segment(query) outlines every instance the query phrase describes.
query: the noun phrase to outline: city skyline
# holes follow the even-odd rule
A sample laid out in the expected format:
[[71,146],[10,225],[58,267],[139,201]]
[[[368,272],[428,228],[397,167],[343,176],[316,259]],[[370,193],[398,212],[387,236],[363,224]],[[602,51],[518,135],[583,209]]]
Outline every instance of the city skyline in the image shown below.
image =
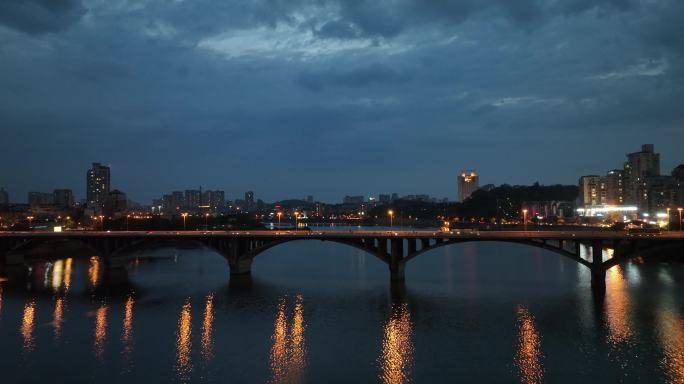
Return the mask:
[[[378,191],[368,192],[357,195],[351,192],[343,191],[329,199],[319,197],[308,192],[304,189],[300,190],[299,195],[283,196],[277,196],[277,192],[267,192],[262,195],[260,190],[252,196],[265,202],[274,202],[294,199],[307,200],[311,197],[315,196],[317,201],[329,203],[337,203],[352,195],[361,196],[366,199],[373,198],[382,200],[382,196],[392,194],[401,197],[413,195],[427,195],[431,197],[441,199],[446,198],[450,201],[462,201],[458,185],[449,194],[440,195],[421,190],[398,191],[390,186]],[[222,187],[217,183],[200,184],[196,186],[183,186],[177,185],[168,190],[152,191],[149,199],[141,198],[131,193],[118,182],[119,178],[126,180],[127,175],[114,175],[114,188],[127,192],[130,200],[145,206],[163,197],[164,193],[170,193],[174,191],[190,191],[192,187],[210,191],[215,190],[225,193],[225,199],[230,201],[242,199],[247,192],[253,192],[248,188],[243,189]],[[63,182],[40,189],[26,189],[25,195],[26,199],[16,197],[21,195],[14,192],[17,188],[11,186],[0,184],[1,188],[8,194],[11,203],[30,203],[31,193],[43,194],[50,191],[71,190],[75,201],[87,200],[87,187],[73,187],[65,186]],[[484,183],[480,182],[478,186],[493,185],[530,185],[537,182],[543,185],[577,185],[577,178],[581,178],[587,175],[601,174],[607,169],[615,169],[623,167],[619,160],[613,159],[612,164],[596,165],[591,169],[600,169],[596,173],[586,172],[575,175],[575,182],[555,183],[537,179],[527,184],[500,182],[486,178]],[[661,161],[664,174],[669,174],[669,171],[682,164],[684,160],[668,157],[667,153]],[[453,179],[459,179],[464,171],[462,169],[450,176],[442,179],[443,184],[451,184],[453,189]],[[108,169],[113,168],[110,164],[95,162],[93,166],[103,166]],[[207,188],[206,185],[218,185],[213,188]],[[629,151],[624,151],[622,156],[629,155]],[[273,196],[273,198],[268,198],[264,196]],[[79,183],[83,185],[83,179]],[[670,168],[669,164],[673,164]]]
[[[381,193],[388,186],[402,194],[425,192],[439,196],[453,196],[453,181],[441,183],[434,175],[449,175],[466,166],[482,173],[484,183],[530,184],[536,182],[570,184],[581,174],[599,173],[604,165],[641,143],[654,143],[664,155],[663,168],[671,169],[684,137],[683,117],[679,102],[684,95],[681,67],[683,48],[677,32],[684,5],[677,2],[615,1],[529,2],[429,3],[401,0],[382,5],[335,1],[291,1],[276,7],[257,1],[243,7],[228,3],[211,7],[189,1],[157,6],[152,2],[135,5],[73,0],[55,8],[36,0],[0,5],[0,35],[5,59],[0,64],[0,124],[4,146],[0,154],[0,181],[17,197],[30,191],[79,186],[82,166],[96,160],[112,166],[117,186],[142,202],[154,198],[160,191],[199,185],[224,189],[231,197],[251,188],[267,200],[309,193],[323,200],[336,200],[343,194]],[[154,183],[140,182],[154,176]]]

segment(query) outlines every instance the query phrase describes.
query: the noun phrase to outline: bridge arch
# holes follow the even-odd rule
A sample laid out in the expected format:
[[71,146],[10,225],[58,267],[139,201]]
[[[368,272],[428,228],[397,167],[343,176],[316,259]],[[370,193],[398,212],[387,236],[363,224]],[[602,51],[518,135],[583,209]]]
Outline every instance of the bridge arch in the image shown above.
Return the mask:
[[386,263],[389,263],[389,258],[365,246],[361,242],[346,241],[339,239],[328,239],[306,238],[292,238],[290,239],[286,239],[274,241],[270,241],[250,252],[249,257],[252,259],[266,251],[279,245],[286,243],[298,241],[312,241],[331,242],[346,245],[363,251],[373,256]]
[[506,243],[526,245],[550,251],[570,259],[589,268],[592,268],[591,263],[577,255],[564,249],[556,247],[540,242],[525,240],[511,240],[503,239],[499,240],[485,239],[465,239],[463,240],[451,240],[444,242],[439,242],[428,247],[417,251],[414,253],[408,255],[404,258],[404,262],[407,262],[425,253],[444,246],[474,242],[491,242]]
[[211,244],[211,243],[196,239],[189,238],[179,241],[175,239],[151,238],[143,238],[127,242],[123,245],[115,249],[111,252],[110,257],[115,258],[120,258],[127,257],[131,254],[137,251],[155,248],[156,245],[159,248],[171,248],[190,244],[195,245],[201,248],[206,248],[225,257],[221,251],[221,250]]
[[681,244],[670,243],[666,243],[639,249],[631,249],[627,251],[618,252],[616,249],[613,257],[603,262],[604,268],[607,270],[621,264],[638,257],[647,257],[663,252],[677,250],[684,250]]
[[[74,238],[63,240],[57,240],[49,238],[44,238],[39,237],[33,238],[21,242],[15,245],[5,252],[6,261],[12,264],[20,264],[24,262],[25,256],[22,252],[37,248],[42,245],[59,244],[77,244],[81,249],[88,250],[93,255],[97,255],[101,254],[101,250],[89,243],[80,239]],[[22,257],[20,259],[16,258],[18,256]]]

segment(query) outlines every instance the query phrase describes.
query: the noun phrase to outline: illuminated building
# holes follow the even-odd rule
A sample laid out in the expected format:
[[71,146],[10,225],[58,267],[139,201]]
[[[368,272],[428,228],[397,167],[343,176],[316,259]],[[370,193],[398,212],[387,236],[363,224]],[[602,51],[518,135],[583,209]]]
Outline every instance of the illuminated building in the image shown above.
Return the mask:
[[604,178],[605,194],[605,198],[606,204],[613,205],[621,205],[625,203],[625,179],[623,170],[611,170]]
[[645,208],[648,203],[648,192],[644,187],[644,183],[649,176],[660,176],[660,155],[654,152],[654,148],[653,144],[644,144],[641,151],[627,154],[627,160],[624,164],[624,175],[627,185],[627,202],[636,204],[641,208]]
[[475,170],[464,170],[459,173],[457,180],[458,192],[458,201],[462,202],[469,198],[473,192],[479,189],[479,177]]
[[110,191],[110,168],[99,163],[93,163],[92,168],[87,171],[87,184],[86,188],[87,196],[86,198],[88,207],[98,211],[102,209]]
[[602,205],[606,203],[605,184],[601,176],[595,175],[587,175],[585,176],[581,176],[579,180],[580,204],[585,207],[598,206]]

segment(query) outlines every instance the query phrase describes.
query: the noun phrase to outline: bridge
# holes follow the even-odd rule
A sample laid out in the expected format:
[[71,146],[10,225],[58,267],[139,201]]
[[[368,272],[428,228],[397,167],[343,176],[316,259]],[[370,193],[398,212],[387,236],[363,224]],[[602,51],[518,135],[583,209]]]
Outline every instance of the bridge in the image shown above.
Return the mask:
[[[294,241],[309,240],[329,241],[344,244],[367,252],[388,265],[392,280],[404,281],[406,265],[409,261],[436,248],[453,244],[469,242],[502,242],[522,244],[547,250],[568,258],[589,268],[592,276],[592,286],[598,289],[605,288],[605,270],[636,256],[648,257],[672,249],[684,250],[684,232],[668,232],[657,234],[634,234],[612,231],[477,231],[473,230],[431,231],[420,230],[376,231],[363,230],[353,231],[302,231],[256,230],[252,231],[126,231],[0,232],[0,266],[11,264],[22,264],[27,251],[36,246],[68,241],[75,241],[90,249],[94,255],[102,257],[109,268],[120,268],[125,266],[128,254],[149,246],[191,242],[212,249],[227,259],[231,275],[251,273],[252,260],[261,253],[280,244]],[[602,251],[607,248],[612,250],[612,257],[605,259]]]

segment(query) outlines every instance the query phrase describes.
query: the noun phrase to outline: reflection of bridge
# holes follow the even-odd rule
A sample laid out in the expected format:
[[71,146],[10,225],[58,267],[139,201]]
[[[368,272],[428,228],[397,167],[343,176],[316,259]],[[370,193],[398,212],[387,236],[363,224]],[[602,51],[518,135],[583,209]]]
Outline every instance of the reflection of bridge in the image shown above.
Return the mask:
[[[675,247],[684,247],[684,233],[668,233],[652,235],[630,235],[623,232],[563,231],[461,231],[442,232],[427,231],[301,231],[211,231],[97,232],[0,232],[0,254],[3,264],[22,264],[24,255],[34,246],[71,240],[81,243],[103,258],[109,267],[120,267],[125,264],[126,254],[144,247],[167,244],[180,241],[200,244],[216,251],[227,259],[231,274],[250,273],[253,258],[266,250],[283,243],[299,240],[312,240],[331,241],[348,245],[368,252],[389,265],[392,280],[403,280],[405,266],[408,261],[432,249],[451,244],[478,241],[494,241],[524,244],[552,251],[575,261],[589,268],[592,272],[592,285],[600,288],[605,286],[605,271],[623,261],[636,256],[643,256]],[[604,248],[613,249],[612,257],[604,260],[602,253]],[[586,252],[579,252],[585,246]]]

